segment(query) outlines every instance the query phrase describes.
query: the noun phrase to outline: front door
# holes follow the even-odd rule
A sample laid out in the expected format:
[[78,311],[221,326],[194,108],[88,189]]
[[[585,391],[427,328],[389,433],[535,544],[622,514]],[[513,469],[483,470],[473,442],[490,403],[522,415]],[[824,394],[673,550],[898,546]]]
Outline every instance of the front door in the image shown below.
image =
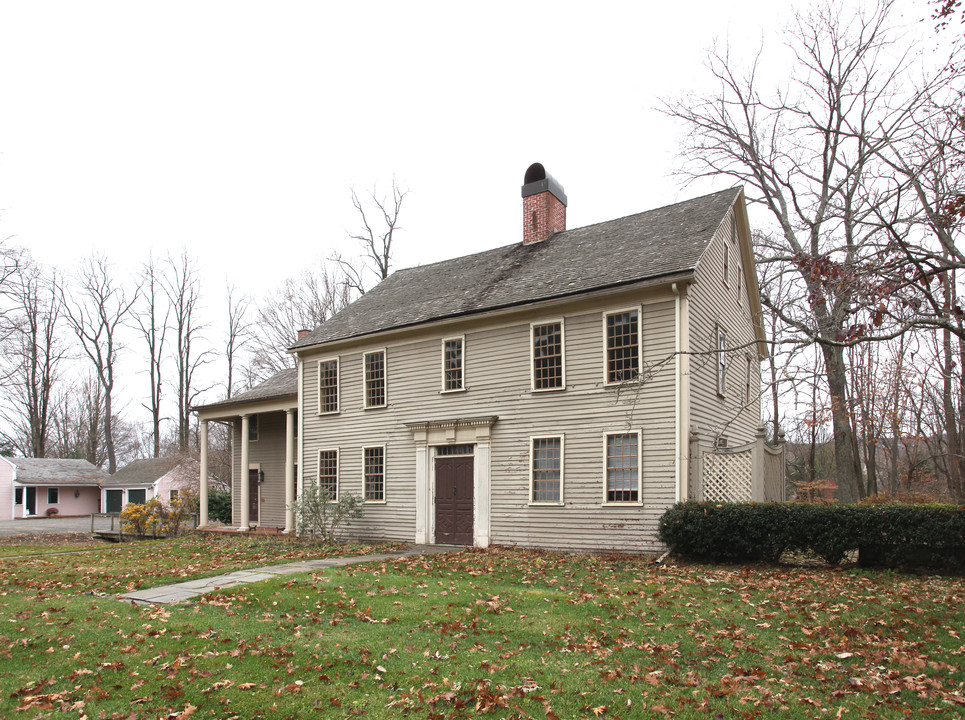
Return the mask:
[[26,515],[31,516],[36,514],[36,487],[27,487],[25,490],[25,505]]
[[106,513],[119,513],[122,511],[124,490],[106,490]]
[[473,545],[473,456],[453,456],[437,457],[435,463],[435,543],[442,544]]
[[257,522],[259,519],[259,486],[258,481],[260,472],[256,469],[249,469],[249,522]]

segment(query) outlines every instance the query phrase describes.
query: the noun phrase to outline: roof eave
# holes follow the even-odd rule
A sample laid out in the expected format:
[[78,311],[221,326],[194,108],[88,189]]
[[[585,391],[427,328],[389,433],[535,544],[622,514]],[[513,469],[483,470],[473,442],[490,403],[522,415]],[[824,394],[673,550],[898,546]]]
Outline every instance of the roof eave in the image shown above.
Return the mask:
[[377,336],[404,332],[469,317],[492,317],[511,313],[563,300],[590,299],[612,293],[616,291],[637,288],[650,288],[693,280],[695,273],[695,266],[645,278],[602,286],[588,290],[557,294],[523,302],[514,303],[483,309],[450,314],[416,322],[360,333],[322,342],[288,348],[287,352],[291,354],[310,353],[323,348],[335,346]]

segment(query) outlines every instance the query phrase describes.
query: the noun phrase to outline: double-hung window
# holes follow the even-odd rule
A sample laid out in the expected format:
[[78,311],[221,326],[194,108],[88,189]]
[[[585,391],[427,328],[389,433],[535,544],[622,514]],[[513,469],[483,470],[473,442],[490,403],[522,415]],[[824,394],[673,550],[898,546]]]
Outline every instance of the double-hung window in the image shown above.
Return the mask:
[[384,350],[365,353],[363,354],[364,376],[364,408],[386,407],[386,358]]
[[606,490],[605,499],[607,503],[630,502],[640,502],[639,434],[635,432],[606,435]]
[[537,437],[531,439],[531,458],[530,462],[531,474],[531,488],[530,499],[531,503],[541,503],[562,504],[563,490],[563,436],[554,436],[552,437]]
[[442,392],[448,392],[460,391],[464,389],[464,340],[461,336],[452,338],[447,338],[442,341]]
[[363,448],[363,497],[366,502],[381,502],[385,500],[385,446]]
[[248,429],[248,438],[249,442],[257,442],[259,437],[258,416],[256,413],[249,416]]
[[634,380],[639,377],[640,352],[639,311],[634,309],[605,315],[606,344],[606,380],[608,384],[619,383]]
[[337,500],[338,494],[338,449],[320,450],[318,457],[318,485],[320,492],[326,496],[328,500],[332,501]]
[[339,362],[337,358],[318,361],[318,414],[339,413]]
[[59,504],[59,488],[51,487],[47,489],[47,504],[52,505]]
[[531,329],[532,369],[532,385],[534,390],[542,390],[561,389],[565,387],[564,368],[564,346],[563,325],[562,321],[540,324],[533,324]]

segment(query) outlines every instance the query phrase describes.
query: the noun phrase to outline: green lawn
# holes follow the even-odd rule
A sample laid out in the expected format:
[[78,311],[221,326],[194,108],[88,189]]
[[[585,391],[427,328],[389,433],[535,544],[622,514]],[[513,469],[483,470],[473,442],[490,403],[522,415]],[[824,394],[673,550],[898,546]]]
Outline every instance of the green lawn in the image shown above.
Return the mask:
[[138,544],[74,555],[0,561],[0,716],[78,718],[344,718],[549,718],[962,717],[965,712],[965,582],[962,578],[922,577],[847,569],[684,566],[658,566],[639,558],[581,556],[508,550],[474,551],[372,564],[277,579],[207,596],[199,602],[176,606],[139,606],[114,600],[112,593],[313,553],[305,546],[233,538]]

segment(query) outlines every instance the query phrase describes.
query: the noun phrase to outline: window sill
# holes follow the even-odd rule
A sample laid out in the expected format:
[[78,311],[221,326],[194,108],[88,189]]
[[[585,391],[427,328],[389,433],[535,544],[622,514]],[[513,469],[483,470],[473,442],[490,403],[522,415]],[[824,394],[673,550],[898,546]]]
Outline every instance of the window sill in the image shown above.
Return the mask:
[[386,500],[365,500],[364,503],[366,505],[384,505],[388,504]]
[[336,415],[340,414],[340,410],[336,410],[332,411],[328,411],[318,412],[317,411],[316,416]]
[[566,386],[565,385],[561,387],[545,388],[531,388],[530,392],[534,394],[551,393],[558,392],[562,392],[566,390]]
[[373,406],[365,406],[364,405],[363,410],[378,410],[385,409],[387,408],[387,404],[383,404],[385,405]]
[[643,507],[644,503],[641,501],[604,501],[599,507]]
[[561,507],[565,506],[565,503],[561,501],[557,502],[537,502],[531,501],[527,503],[527,507]]
[[443,390],[439,391],[439,395],[466,393],[468,388],[463,387],[463,388],[448,390]]

